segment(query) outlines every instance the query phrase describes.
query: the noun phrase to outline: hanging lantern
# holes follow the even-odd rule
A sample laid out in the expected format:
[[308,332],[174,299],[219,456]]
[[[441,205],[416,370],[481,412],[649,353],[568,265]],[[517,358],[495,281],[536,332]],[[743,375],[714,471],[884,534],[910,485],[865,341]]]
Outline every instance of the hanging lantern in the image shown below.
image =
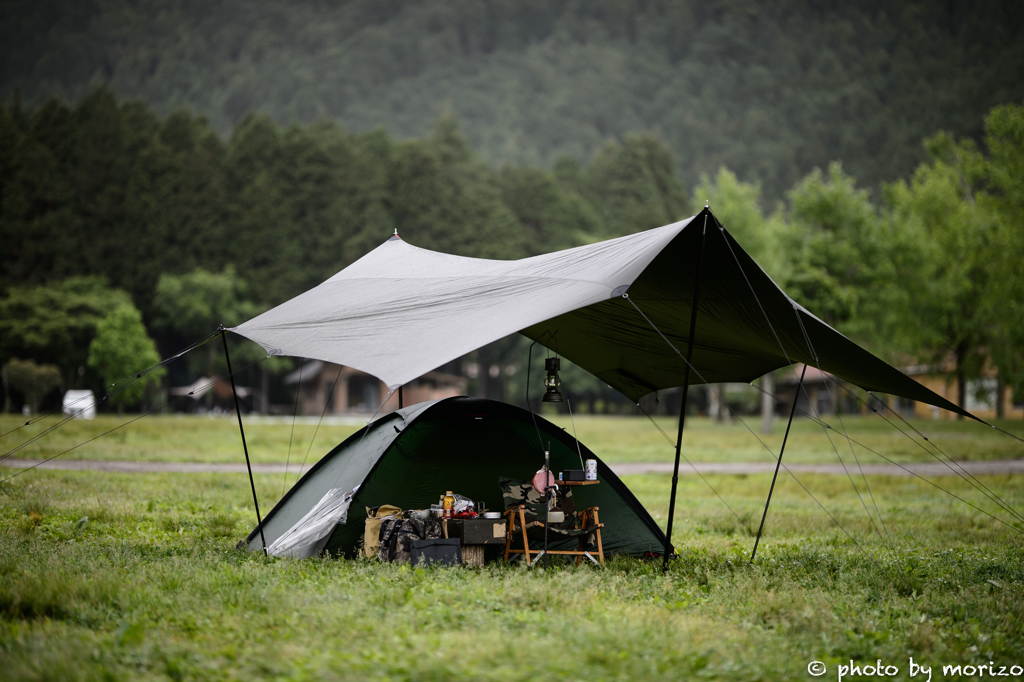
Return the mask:
[[545,364],[547,375],[544,381],[546,391],[542,398],[542,402],[563,402],[565,397],[560,393],[559,388],[561,382],[558,373],[560,366],[560,359],[556,357],[546,359]]

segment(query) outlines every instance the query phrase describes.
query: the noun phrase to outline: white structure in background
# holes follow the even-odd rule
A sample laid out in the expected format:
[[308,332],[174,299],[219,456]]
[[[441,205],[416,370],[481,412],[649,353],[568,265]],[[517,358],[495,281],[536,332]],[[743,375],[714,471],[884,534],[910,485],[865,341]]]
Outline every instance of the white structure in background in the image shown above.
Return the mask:
[[65,415],[70,415],[77,419],[94,419],[96,414],[96,405],[93,392],[89,390],[69,390],[64,394],[62,410]]

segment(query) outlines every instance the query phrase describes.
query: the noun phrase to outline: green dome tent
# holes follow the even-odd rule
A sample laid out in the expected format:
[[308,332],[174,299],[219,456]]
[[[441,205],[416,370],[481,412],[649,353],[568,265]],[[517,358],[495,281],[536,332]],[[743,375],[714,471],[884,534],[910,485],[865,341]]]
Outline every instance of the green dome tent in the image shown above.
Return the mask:
[[[355,556],[364,531],[364,507],[392,504],[406,509],[428,509],[447,489],[487,504],[491,510],[503,508],[498,481],[500,475],[528,481],[544,462],[537,430],[545,447],[550,441],[552,471],[581,468],[580,458],[598,460],[599,485],[574,488],[577,508],[599,506],[606,525],[602,532],[605,553],[641,556],[646,552],[661,553],[665,545],[664,533],[619,478],[593,453],[560,428],[538,416],[535,425],[528,410],[490,400],[460,397],[417,404],[381,417],[337,446],[311,469],[263,519],[262,528],[268,547],[298,525],[318,522],[308,515],[333,491],[353,492],[350,513],[344,523],[331,523],[324,536],[302,554],[311,555],[325,551],[335,556]],[[243,542],[251,551],[263,551],[259,525]],[[552,541],[552,550],[576,545],[574,540]]]

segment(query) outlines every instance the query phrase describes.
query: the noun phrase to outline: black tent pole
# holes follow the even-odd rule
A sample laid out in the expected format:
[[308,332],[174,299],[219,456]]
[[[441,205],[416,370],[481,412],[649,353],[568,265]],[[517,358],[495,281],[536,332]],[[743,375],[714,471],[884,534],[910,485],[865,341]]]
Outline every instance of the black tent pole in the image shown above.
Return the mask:
[[796,391],[791,409],[791,412],[777,462],[777,464],[767,499],[761,522],[755,542],[751,558],[752,563],[756,555],[756,551],[759,543],[777,476],[781,463],[786,443],[795,412],[797,403],[806,371],[807,366],[805,363]]
[[263,550],[266,556],[267,552],[266,545],[254,482],[251,466],[246,443],[239,404],[228,351],[228,346],[226,340],[226,329],[221,325],[221,332],[232,390],[239,428],[251,486]]
[[399,385],[398,394],[399,409],[403,409],[403,387]]
[[544,533],[544,567],[546,572],[548,568],[548,554],[549,544],[548,527],[550,524],[550,517],[551,485],[549,484],[550,458],[550,441],[548,441],[548,446],[545,452],[544,480],[546,491],[545,500]]
[[671,544],[671,540],[681,452],[681,441],[684,427],[694,340],[699,298],[700,280],[704,251],[707,219],[709,211],[706,205],[704,215],[704,222],[700,241],[699,254],[695,277],[694,293],[692,305],[690,329],[679,421],[673,474],[667,528],[663,560],[663,572],[667,572]]

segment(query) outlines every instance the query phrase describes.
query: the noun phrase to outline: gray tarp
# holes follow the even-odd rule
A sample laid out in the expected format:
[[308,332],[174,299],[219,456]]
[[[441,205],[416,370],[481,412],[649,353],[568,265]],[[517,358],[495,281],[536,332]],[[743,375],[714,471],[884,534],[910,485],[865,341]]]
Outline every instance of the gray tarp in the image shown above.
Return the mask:
[[[313,358],[350,366],[378,377],[393,389],[455,358],[518,330],[535,340],[546,331],[556,333],[556,342],[543,342],[632,399],[683,383],[686,351],[701,233],[706,230],[691,383],[749,381],[793,362],[805,362],[868,390],[901,396],[972,416],[860,347],[789,298],[706,210],[690,219],[629,236],[516,261],[496,261],[459,257],[420,249],[394,237],[319,286],[233,329],[275,354]],[[669,346],[658,331],[664,333],[679,352]]]

